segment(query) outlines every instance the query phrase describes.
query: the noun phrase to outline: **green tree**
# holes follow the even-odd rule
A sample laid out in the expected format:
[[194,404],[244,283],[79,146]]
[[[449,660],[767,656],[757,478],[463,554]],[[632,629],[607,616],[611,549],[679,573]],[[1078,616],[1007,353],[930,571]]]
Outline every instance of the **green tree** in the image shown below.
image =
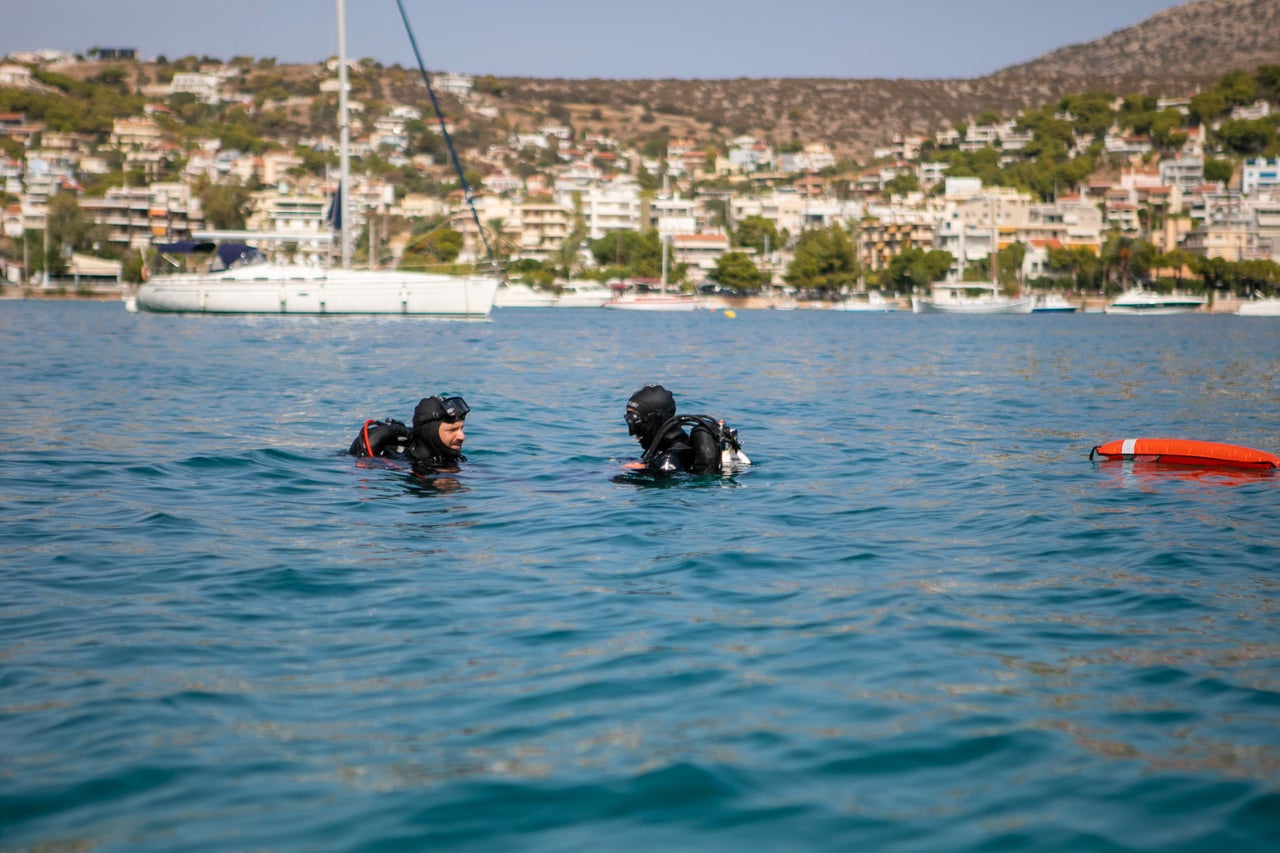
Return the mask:
[[1273,103],[1280,102],[1280,65],[1271,64],[1259,66],[1256,71],[1255,78],[1257,82],[1257,91],[1258,97],[1263,98]]
[[462,233],[443,225],[414,234],[407,243],[401,263],[402,269],[420,269],[427,266],[451,263],[457,259],[464,245],[464,237]]
[[106,242],[106,231],[104,227],[96,224],[91,216],[82,209],[75,195],[70,192],[59,192],[50,199],[48,207],[48,221],[50,250],[53,252],[65,247],[74,251],[92,251],[95,243],[102,244]]
[[1217,130],[1217,135],[1227,149],[1236,154],[1247,156],[1262,154],[1277,144],[1277,132],[1275,122],[1269,119],[1258,119],[1256,120],[1231,120],[1223,122]]
[[1078,290],[1094,290],[1099,288],[1101,263],[1097,255],[1090,249],[1083,247],[1073,248],[1049,248],[1048,253],[1048,265],[1050,270],[1060,273],[1066,273],[1074,282]]
[[760,216],[749,216],[742,220],[733,234],[733,242],[735,246],[755,249],[760,256],[766,255],[766,241],[771,248],[776,249],[780,246],[778,230],[774,221]]
[[902,291],[909,291],[917,287],[927,287],[931,282],[943,279],[954,259],[950,252],[939,250],[926,251],[918,247],[909,247],[891,258],[881,278],[881,284]]
[[1258,259],[1241,261],[1235,264],[1235,288],[1240,295],[1249,296],[1256,292],[1263,293],[1275,290],[1277,282],[1280,282],[1280,265],[1274,261]]
[[1068,96],[1060,102],[1061,107],[1075,116],[1074,127],[1078,133],[1099,136],[1106,132],[1114,120],[1115,116],[1111,106],[1114,100],[1114,94],[1102,92],[1089,92],[1081,94]]
[[917,175],[912,171],[900,171],[891,179],[887,183],[885,187],[886,192],[892,195],[905,195],[911,192],[919,191],[920,185]]
[[1204,176],[1206,181],[1213,182],[1229,183],[1233,175],[1234,167],[1230,160],[1204,157]]
[[1196,256],[1184,249],[1176,248],[1159,256],[1157,260],[1160,267],[1172,272],[1172,276],[1174,289],[1181,289],[1184,275],[1187,270],[1194,270]]
[[859,266],[854,245],[848,234],[837,224],[824,229],[808,231],[802,235],[796,247],[793,259],[783,277],[789,284],[800,289],[836,292],[848,287],[858,278]]
[[1239,69],[1226,73],[1214,87],[1221,92],[1228,103],[1233,106],[1247,105],[1257,100],[1257,84],[1253,76]]
[[487,221],[485,230],[494,259],[501,263],[518,250],[519,246],[517,240],[508,232],[505,217],[493,217]]
[[744,292],[755,292],[759,290],[763,280],[761,272],[747,255],[741,252],[727,252],[718,258],[716,267],[707,277],[725,287]]
[[213,184],[206,179],[197,184],[196,190],[200,199],[206,222],[215,229],[239,230],[245,228],[252,201],[249,189],[238,182],[223,184]]
[[620,274],[639,277],[655,278],[661,275],[662,244],[656,229],[644,232],[626,231],[612,232],[597,240],[591,242],[590,249],[599,266],[617,268]]

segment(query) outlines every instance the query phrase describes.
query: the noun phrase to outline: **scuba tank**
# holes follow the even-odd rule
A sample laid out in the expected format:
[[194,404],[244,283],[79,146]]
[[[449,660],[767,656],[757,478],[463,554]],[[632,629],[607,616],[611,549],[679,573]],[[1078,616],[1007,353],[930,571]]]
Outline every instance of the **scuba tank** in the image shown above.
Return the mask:
[[348,452],[352,456],[369,456],[373,457],[403,453],[412,432],[401,422],[390,418],[384,422],[371,419],[366,421],[359,434],[353,442]]
[[[722,419],[715,419],[708,415],[678,415],[667,420],[659,427],[657,435],[662,435],[674,427],[702,428],[712,436],[719,451],[720,471],[731,472],[752,463],[743,451],[736,429],[728,427]],[[643,462],[648,466],[659,454],[656,442],[641,457]]]
[[721,467],[722,471],[729,471],[750,465],[751,461],[743,451],[737,436],[737,430],[726,426],[721,418],[716,422],[720,429]]

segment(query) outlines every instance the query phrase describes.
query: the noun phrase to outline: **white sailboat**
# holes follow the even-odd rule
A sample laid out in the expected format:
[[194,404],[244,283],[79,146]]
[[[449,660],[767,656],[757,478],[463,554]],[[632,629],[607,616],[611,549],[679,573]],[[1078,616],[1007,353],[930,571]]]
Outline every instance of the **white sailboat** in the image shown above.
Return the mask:
[[[991,314],[1030,314],[1035,300],[1031,297],[1011,297],[1001,294],[998,278],[998,234],[992,201],[991,225],[992,231],[989,258],[992,278],[991,282],[934,282],[929,298],[911,296],[913,312],[917,314],[935,313],[942,314],[984,315]],[[964,264],[963,240],[964,225],[961,226],[961,268]]]
[[693,296],[684,294],[668,294],[667,289],[668,265],[668,240],[665,236],[662,241],[662,260],[660,293],[647,293],[624,294],[602,304],[604,308],[639,311],[692,311],[701,307],[698,299]]
[[912,297],[913,312],[919,314],[929,313],[950,314],[1029,314],[1034,306],[1031,298],[1018,298],[1005,296],[1000,293],[998,286],[979,282],[940,282],[934,284],[931,298]]
[[138,287],[134,303],[139,311],[220,314],[391,314],[479,320],[489,316],[500,281],[496,276],[476,275],[465,277],[392,270],[356,270],[351,268],[351,236],[345,188],[349,185],[349,138],[344,0],[336,0],[339,59],[339,120],[341,179],[334,206],[341,223],[341,266],[335,269],[298,263],[272,263],[256,248],[242,244],[221,247],[203,271],[155,275]]

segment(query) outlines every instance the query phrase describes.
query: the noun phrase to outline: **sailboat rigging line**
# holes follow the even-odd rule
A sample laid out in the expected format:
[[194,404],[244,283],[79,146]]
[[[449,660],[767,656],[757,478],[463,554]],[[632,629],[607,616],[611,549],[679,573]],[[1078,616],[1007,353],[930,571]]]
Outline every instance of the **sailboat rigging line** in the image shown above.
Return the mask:
[[470,187],[466,179],[444,116],[426,70],[411,26],[404,7],[402,0],[396,1],[423,80],[439,123],[444,139],[478,232],[484,244],[490,263],[496,267],[493,251],[487,236],[481,224]]

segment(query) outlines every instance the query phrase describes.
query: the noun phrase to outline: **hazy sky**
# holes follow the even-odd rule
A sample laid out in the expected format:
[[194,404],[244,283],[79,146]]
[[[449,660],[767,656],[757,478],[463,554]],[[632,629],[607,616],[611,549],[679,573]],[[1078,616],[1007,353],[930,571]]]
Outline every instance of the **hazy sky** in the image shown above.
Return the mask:
[[[829,77],[852,78],[963,78],[980,76],[1069,44],[1093,40],[1180,3],[1173,0],[752,0],[429,0],[403,0],[428,69],[503,76],[640,78]],[[83,53],[94,47],[136,47],[142,56],[274,57],[283,62],[315,62],[337,53],[334,0],[0,0],[0,53],[47,48]],[[371,57],[385,64],[414,64],[395,0],[347,0],[347,46],[351,57]]]

